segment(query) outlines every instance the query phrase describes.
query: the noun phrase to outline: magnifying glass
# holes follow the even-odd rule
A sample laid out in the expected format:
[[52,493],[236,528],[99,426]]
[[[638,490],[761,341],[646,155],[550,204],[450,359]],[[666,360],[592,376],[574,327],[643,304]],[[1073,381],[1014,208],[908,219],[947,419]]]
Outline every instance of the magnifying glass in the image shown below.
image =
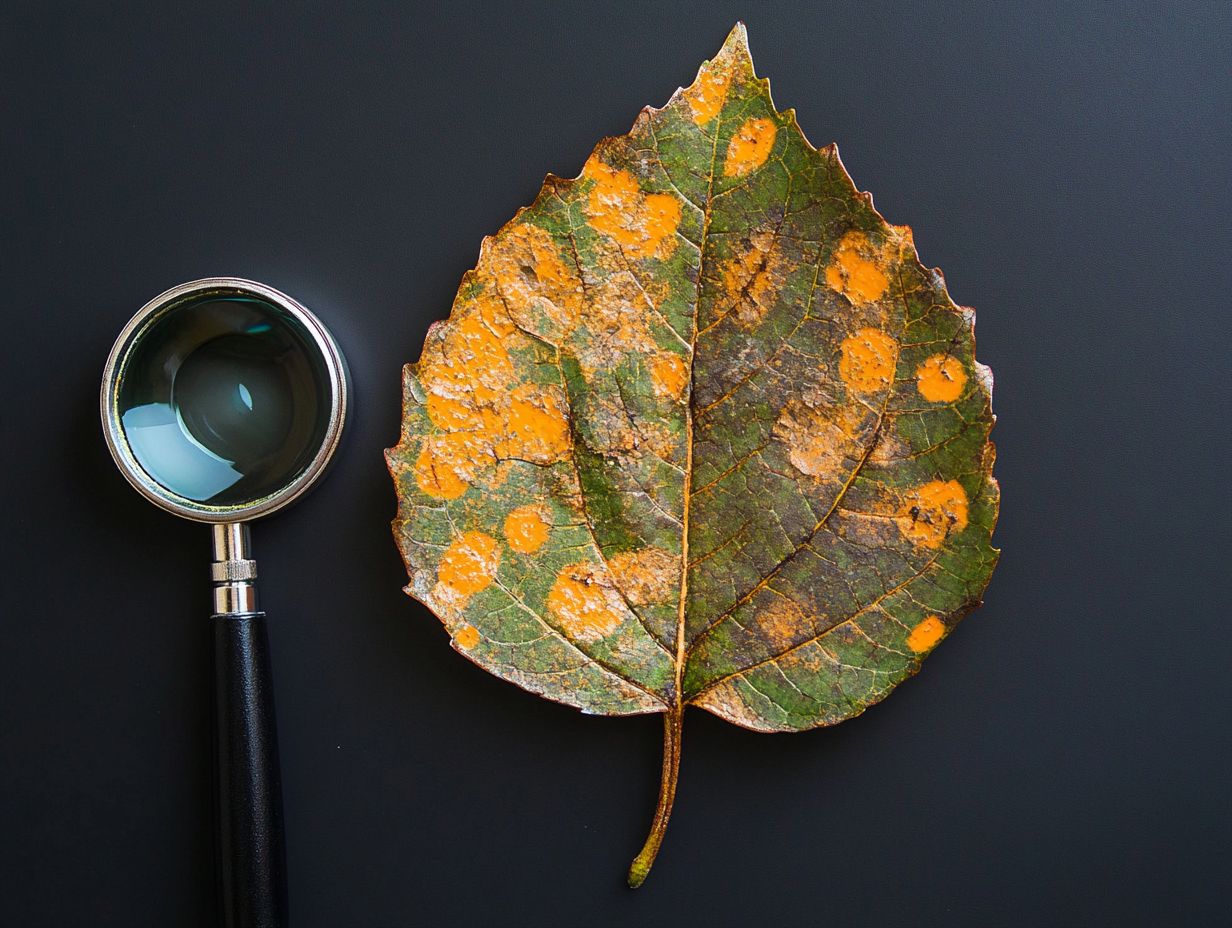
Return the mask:
[[105,365],[100,406],[104,436],[119,469],[139,493],[171,514],[211,525],[213,542],[212,582],[215,647],[215,746],[219,893],[223,923],[229,926],[279,926],[285,924],[286,888],[278,753],[264,612],[259,611],[248,522],[289,505],[319,481],[340,441],[347,414],[349,394],[345,361],[335,341],[318,319],[298,302],[269,286],[238,278],[208,278],[176,286],[150,301],[125,325]]

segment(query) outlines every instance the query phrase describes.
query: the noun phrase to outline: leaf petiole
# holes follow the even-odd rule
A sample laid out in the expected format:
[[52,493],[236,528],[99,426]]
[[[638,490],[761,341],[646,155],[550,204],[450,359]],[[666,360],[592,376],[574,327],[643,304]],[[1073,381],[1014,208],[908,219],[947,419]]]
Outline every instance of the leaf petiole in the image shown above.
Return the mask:
[[628,887],[636,889],[644,882],[658,854],[672,810],[679,772],[683,713],[683,706],[677,705],[668,710],[664,717],[664,738],[663,761],[659,799],[649,834],[643,847],[631,865],[628,875]]

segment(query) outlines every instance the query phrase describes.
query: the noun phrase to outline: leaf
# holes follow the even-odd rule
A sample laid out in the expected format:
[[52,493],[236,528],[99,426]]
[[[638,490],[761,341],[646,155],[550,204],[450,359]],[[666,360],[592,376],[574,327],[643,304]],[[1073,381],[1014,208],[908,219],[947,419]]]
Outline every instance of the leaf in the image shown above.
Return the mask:
[[939,272],[920,265],[909,228],[888,225],[847,176],[834,146],[816,151],[798,129],[793,111],[775,111],[766,81],[755,78],[742,24],[735,27],[721,52],[661,109],[644,109],[627,136],[602,140],[576,179],[547,178],[536,202],[483,244],[477,266],[464,276],[449,319],[430,328],[420,362],[405,369],[402,437],[386,457],[400,497],[394,532],[411,576],[407,592],[435,611],[451,635],[453,647],[483,668],[540,695],[598,715],[665,713],[663,788],[649,838],[630,871],[630,885],[642,883],[660,846],[675,792],[683,710],[691,704],[754,731],[797,731],[844,721],[886,696],[980,599],[998,557],[990,542],[999,504],[989,444],[991,373],[974,359],[973,313],[951,302]]

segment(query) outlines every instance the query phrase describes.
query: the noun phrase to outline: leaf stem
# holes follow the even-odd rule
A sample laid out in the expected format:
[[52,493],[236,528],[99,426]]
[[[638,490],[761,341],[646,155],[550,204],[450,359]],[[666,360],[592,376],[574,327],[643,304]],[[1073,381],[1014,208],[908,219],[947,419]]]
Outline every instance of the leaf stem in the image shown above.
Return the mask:
[[671,813],[675,795],[680,764],[683,706],[677,705],[668,710],[664,717],[664,749],[659,799],[649,834],[642,849],[632,863],[628,875],[628,887],[636,889],[645,881],[660,848]]

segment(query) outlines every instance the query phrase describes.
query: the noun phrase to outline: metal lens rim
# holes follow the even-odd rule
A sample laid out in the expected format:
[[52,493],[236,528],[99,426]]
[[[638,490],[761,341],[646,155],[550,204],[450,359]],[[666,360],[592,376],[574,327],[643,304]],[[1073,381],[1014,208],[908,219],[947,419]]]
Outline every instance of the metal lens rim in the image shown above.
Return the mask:
[[[222,523],[253,520],[283,508],[307,492],[325,472],[340,441],[349,408],[350,394],[346,362],[335,340],[319,319],[298,301],[263,283],[236,277],[212,277],[188,282],[169,289],[144,305],[126,324],[112,348],[104,369],[100,397],[100,413],[104,435],[113,459],[129,483],[150,502],[182,518],[205,523]],[[328,374],[330,394],[329,419],[325,434],[311,462],[297,477],[273,493],[240,505],[214,506],[194,501],[169,491],[145,471],[137,461],[123,431],[118,408],[119,387],[134,347],[156,322],[186,303],[208,296],[249,296],[274,304],[299,322],[311,338]]]

